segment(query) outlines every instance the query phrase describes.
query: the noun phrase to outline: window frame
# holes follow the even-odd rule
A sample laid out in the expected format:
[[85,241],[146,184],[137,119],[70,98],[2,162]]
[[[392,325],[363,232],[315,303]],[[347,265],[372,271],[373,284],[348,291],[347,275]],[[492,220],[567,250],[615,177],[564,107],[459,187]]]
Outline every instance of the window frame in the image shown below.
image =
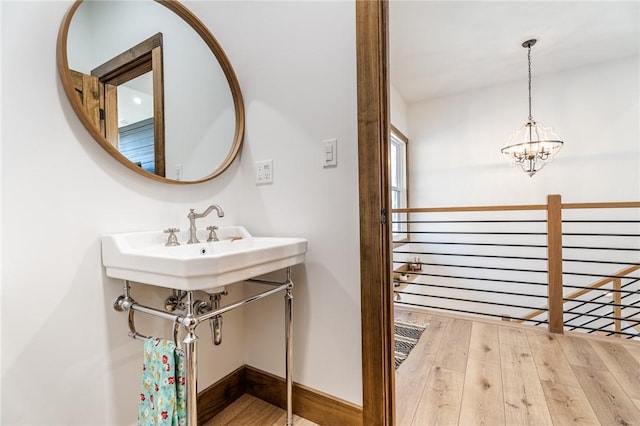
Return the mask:
[[[389,147],[390,181],[389,179],[391,209],[400,208],[409,208],[409,140],[403,133],[391,124],[390,128]],[[409,241],[407,224],[400,224],[399,227],[395,226],[395,221],[398,220],[406,221],[408,216],[407,213],[392,213],[392,241],[395,243]],[[394,146],[400,147],[399,152],[401,158],[396,158],[394,163],[392,155]],[[395,194],[399,194],[400,200],[398,207],[395,202],[396,199]],[[392,185],[395,180],[397,185]]]

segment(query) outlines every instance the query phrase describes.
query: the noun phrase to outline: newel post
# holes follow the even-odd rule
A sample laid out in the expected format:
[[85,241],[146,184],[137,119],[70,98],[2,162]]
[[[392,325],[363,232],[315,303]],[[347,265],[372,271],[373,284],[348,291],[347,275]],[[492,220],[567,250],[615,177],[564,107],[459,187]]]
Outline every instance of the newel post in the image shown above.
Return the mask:
[[563,325],[563,285],[562,281],[563,277],[562,262],[562,209],[561,196],[556,194],[548,195],[547,206],[547,236],[548,258],[548,310],[549,332],[562,334],[564,330]]

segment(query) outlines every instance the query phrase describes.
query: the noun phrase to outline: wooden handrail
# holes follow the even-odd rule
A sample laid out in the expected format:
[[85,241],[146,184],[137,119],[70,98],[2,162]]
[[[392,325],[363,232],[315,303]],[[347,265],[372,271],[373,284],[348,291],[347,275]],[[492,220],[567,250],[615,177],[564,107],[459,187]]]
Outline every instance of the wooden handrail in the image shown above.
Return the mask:
[[[422,213],[445,212],[469,212],[492,211],[514,211],[537,210],[547,210],[547,204],[532,204],[530,205],[504,205],[482,206],[439,207],[393,209],[391,213]],[[640,201],[636,202],[612,202],[590,203],[561,203],[562,209],[585,209],[608,208],[640,208]]]
[[450,207],[413,208],[392,209],[392,213],[423,213],[446,212],[469,212],[492,211],[514,211],[537,210],[546,210],[548,205],[542,204],[536,205],[515,205],[493,206],[472,206]]
[[[618,277],[624,277],[639,269],[640,269],[640,265],[631,265],[614,273],[615,277],[606,277],[601,279],[582,289],[573,292],[563,298],[565,303],[574,300],[583,295],[588,293],[609,283],[621,279]],[[514,318],[513,322],[519,322],[519,323],[530,320],[547,312],[547,307],[546,305],[541,308],[530,313],[516,320]]]
[[640,208],[640,202],[602,202],[600,203],[574,203],[562,204],[562,209],[585,209],[608,208]]

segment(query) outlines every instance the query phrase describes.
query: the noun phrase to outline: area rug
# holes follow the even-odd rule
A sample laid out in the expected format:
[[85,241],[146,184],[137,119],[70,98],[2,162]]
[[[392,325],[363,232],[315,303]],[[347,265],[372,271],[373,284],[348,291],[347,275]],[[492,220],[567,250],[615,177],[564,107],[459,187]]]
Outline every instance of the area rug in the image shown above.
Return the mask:
[[400,365],[407,357],[413,348],[414,348],[425,329],[425,327],[399,321],[395,321],[394,327],[395,349],[395,368],[397,369]]

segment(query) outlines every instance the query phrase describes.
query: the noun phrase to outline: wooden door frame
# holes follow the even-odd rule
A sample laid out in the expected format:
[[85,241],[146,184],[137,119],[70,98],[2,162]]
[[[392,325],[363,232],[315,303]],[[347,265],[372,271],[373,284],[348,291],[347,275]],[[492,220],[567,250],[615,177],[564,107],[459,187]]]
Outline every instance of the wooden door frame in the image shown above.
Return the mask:
[[387,40],[388,26],[388,5],[386,0],[356,0],[356,15],[358,134],[360,229],[361,293],[363,410],[363,425],[395,425],[394,399],[395,391],[393,349],[393,304],[391,282],[391,228],[389,172],[388,161],[390,123]]
[[154,142],[154,174],[166,178],[165,161],[164,87],[163,54],[163,33],[157,33],[152,36],[103,63],[91,71],[91,76],[97,77],[101,85],[101,90],[104,100],[103,108],[104,112],[103,128],[105,139],[118,149],[119,129],[117,103],[117,87],[148,72],[152,72],[153,96]]

